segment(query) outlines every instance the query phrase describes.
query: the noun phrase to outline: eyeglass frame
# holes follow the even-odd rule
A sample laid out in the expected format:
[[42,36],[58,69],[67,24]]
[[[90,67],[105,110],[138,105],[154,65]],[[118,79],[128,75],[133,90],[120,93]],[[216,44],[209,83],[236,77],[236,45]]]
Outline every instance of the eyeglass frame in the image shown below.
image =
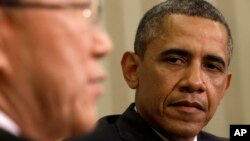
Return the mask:
[[[93,15],[93,10],[91,10],[90,6],[92,5],[89,3],[64,3],[58,4],[50,3],[52,4],[37,2],[31,2],[9,1],[0,1],[0,9],[1,7],[6,8],[10,8],[27,9],[33,9],[31,8],[40,9],[49,9],[53,10],[60,9],[80,9],[82,10],[82,14],[85,19],[90,19]],[[99,14],[101,10],[100,4],[97,9],[98,9],[98,15],[101,15]]]

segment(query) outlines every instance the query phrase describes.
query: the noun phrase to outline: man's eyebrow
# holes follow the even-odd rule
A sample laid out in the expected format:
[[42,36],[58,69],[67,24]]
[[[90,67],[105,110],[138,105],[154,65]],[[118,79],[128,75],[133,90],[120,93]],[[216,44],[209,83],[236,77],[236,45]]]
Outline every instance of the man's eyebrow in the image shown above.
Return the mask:
[[219,56],[215,55],[208,55],[204,58],[209,61],[217,62],[223,65],[224,68],[226,66],[226,64],[223,58]]
[[159,56],[162,57],[172,54],[176,54],[177,55],[189,57],[193,55],[192,54],[186,50],[182,49],[170,49],[166,50],[162,52],[161,52]]

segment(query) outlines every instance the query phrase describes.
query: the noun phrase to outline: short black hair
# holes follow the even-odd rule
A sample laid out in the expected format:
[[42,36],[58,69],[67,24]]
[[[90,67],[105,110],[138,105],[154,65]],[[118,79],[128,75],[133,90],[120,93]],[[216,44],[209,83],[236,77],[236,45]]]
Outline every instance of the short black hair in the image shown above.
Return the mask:
[[147,44],[155,37],[159,35],[161,30],[161,25],[164,18],[172,14],[182,14],[184,15],[200,17],[208,19],[221,23],[226,29],[228,37],[228,45],[229,63],[230,61],[232,56],[233,50],[233,40],[232,38],[230,29],[224,17],[221,12],[212,5],[204,0],[167,0],[155,6],[145,13],[140,22],[138,27],[137,32],[135,37],[134,48],[135,53],[139,55],[142,59],[144,56],[144,52],[145,54]]

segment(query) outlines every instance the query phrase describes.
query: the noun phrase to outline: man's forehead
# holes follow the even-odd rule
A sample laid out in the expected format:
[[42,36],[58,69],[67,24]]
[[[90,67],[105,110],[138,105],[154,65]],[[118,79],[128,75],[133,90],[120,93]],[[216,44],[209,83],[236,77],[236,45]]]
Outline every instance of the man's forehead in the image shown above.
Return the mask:
[[30,2],[39,2],[54,3],[73,3],[71,2],[76,3],[80,3],[84,2],[85,3],[95,1],[97,0],[23,0],[21,1]]

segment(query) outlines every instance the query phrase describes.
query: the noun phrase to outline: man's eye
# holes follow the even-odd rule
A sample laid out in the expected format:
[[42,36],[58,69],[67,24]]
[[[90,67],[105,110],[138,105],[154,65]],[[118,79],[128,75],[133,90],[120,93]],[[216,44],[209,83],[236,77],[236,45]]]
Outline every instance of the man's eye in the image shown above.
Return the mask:
[[207,63],[206,65],[205,63],[205,67],[209,70],[215,72],[223,72],[224,70],[220,65],[211,63]]
[[167,61],[169,63],[178,65],[179,64],[184,64],[185,63],[185,59],[178,57],[168,57],[168,59],[167,57],[165,61]]

